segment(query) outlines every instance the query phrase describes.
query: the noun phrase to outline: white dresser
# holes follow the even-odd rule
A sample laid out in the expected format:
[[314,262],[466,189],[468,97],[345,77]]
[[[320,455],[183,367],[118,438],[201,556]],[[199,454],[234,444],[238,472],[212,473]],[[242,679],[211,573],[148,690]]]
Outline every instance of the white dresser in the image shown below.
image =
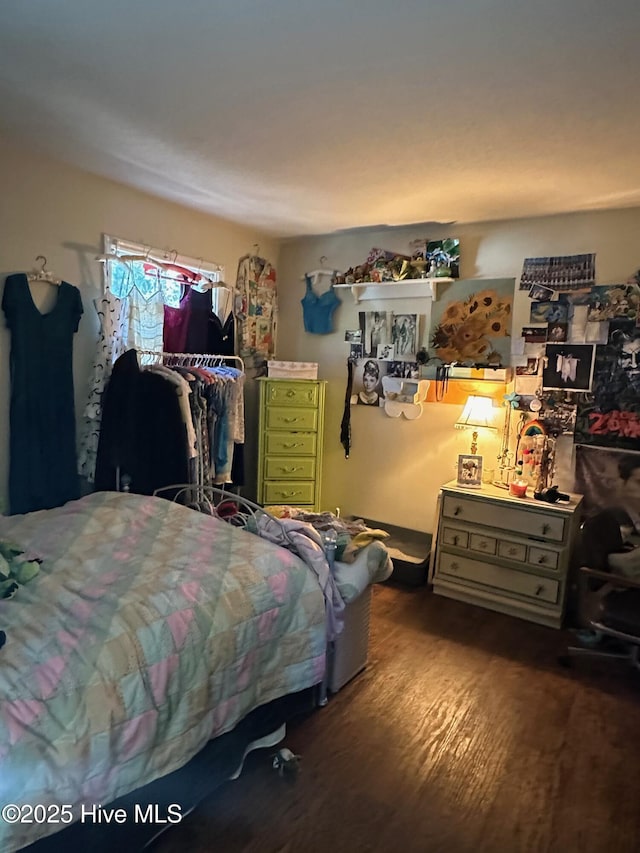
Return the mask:
[[477,489],[460,488],[455,481],[443,486],[439,497],[432,563],[433,592],[557,628],[562,625],[571,549],[580,523],[581,495],[572,495],[570,504],[549,504],[530,497],[521,499],[510,496],[507,491],[490,485]]

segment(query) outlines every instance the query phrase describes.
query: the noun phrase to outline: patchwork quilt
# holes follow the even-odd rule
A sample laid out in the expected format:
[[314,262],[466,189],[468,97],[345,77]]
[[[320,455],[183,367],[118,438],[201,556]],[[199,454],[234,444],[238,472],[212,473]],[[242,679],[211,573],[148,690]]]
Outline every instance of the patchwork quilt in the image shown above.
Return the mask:
[[[253,708],[320,682],[324,673],[326,636],[324,601],[317,579],[296,555],[241,529],[160,498],[105,492],[88,496],[56,509],[0,519],[0,539],[12,541],[41,562],[40,573],[12,599],[0,602],[0,627],[7,633],[6,645],[0,651],[0,804],[72,805],[75,820],[82,805],[105,804],[184,765],[213,737],[228,731]],[[43,823],[9,824],[0,819],[0,850],[9,853],[64,826]]]

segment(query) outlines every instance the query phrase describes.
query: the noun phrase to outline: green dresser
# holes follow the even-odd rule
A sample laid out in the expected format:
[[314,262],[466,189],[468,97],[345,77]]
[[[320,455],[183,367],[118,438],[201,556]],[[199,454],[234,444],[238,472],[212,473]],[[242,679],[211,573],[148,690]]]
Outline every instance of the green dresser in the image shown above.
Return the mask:
[[258,468],[258,502],[264,505],[294,505],[316,511],[320,509],[325,396],[326,381],[314,380],[260,378],[260,426]]

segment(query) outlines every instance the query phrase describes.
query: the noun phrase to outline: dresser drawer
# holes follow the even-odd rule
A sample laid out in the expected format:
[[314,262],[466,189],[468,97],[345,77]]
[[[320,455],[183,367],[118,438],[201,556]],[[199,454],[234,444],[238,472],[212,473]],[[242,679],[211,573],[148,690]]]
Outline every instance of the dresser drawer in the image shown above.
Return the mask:
[[504,558],[521,562],[525,562],[527,555],[527,548],[525,544],[502,540],[498,540],[498,555]]
[[490,555],[495,555],[497,547],[497,540],[492,537],[477,533],[472,533],[470,536],[469,549],[471,550]]
[[557,581],[544,578],[528,573],[493,565],[446,553],[442,553],[439,558],[437,572],[442,574],[494,588],[507,594],[512,593],[553,604],[557,602],[559,585]]
[[528,562],[533,565],[551,569],[557,569],[558,565],[559,555],[557,551],[530,546],[528,550]]
[[566,520],[561,516],[509,507],[488,501],[477,501],[451,495],[444,495],[442,512],[444,517],[500,528],[504,531],[516,532],[560,542],[564,540]]
[[295,455],[305,455],[316,456],[317,438],[315,433],[267,432],[265,438],[265,445],[266,453],[270,455],[279,454],[290,456]]
[[315,497],[315,486],[314,482],[278,481],[265,481],[263,485],[263,503],[268,504],[313,504]]
[[456,547],[463,548],[467,548],[469,535],[467,531],[445,526],[442,531],[441,538],[442,543]]
[[303,383],[299,381],[286,382],[280,381],[267,381],[266,401],[268,405],[291,406],[317,407],[319,399],[319,385]]
[[266,480],[298,479],[315,479],[316,462],[315,458],[307,458],[303,457],[295,458],[288,458],[275,456],[266,458],[264,475]]
[[316,409],[290,408],[268,406],[266,413],[266,425],[268,429],[306,430],[316,430],[318,421],[318,413]]

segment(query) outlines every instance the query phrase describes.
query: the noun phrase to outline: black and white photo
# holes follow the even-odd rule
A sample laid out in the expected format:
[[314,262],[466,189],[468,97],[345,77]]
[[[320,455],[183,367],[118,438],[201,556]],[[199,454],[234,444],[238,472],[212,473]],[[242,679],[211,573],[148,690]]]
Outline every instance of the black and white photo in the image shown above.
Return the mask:
[[536,284],[557,291],[569,291],[590,288],[595,285],[595,253],[578,255],[529,258],[525,258],[519,286],[521,290],[528,290],[531,298],[539,299],[538,295],[532,295],[532,289]]
[[397,357],[415,358],[415,354],[417,349],[417,338],[418,318],[417,314],[392,314],[391,341],[395,347],[395,353]]
[[399,361],[390,361],[387,366],[387,375],[398,378],[418,379],[420,376],[419,366],[417,362]]
[[363,345],[363,356],[377,359],[378,346],[393,343],[391,336],[391,322],[392,316],[390,312],[382,311],[372,311],[368,312],[359,312],[359,323],[362,334],[361,341]]
[[545,350],[545,364],[543,370],[543,389],[556,390],[588,391],[591,389],[594,361],[594,346],[584,344],[553,344],[547,343]]
[[351,404],[362,405],[373,407],[378,407],[384,405],[384,394],[381,377],[385,371],[385,366],[376,360],[363,358],[356,362],[353,378],[353,393],[351,399]]
[[388,344],[382,344],[378,346],[377,357],[377,361],[393,361],[395,357],[395,345],[392,343]]

